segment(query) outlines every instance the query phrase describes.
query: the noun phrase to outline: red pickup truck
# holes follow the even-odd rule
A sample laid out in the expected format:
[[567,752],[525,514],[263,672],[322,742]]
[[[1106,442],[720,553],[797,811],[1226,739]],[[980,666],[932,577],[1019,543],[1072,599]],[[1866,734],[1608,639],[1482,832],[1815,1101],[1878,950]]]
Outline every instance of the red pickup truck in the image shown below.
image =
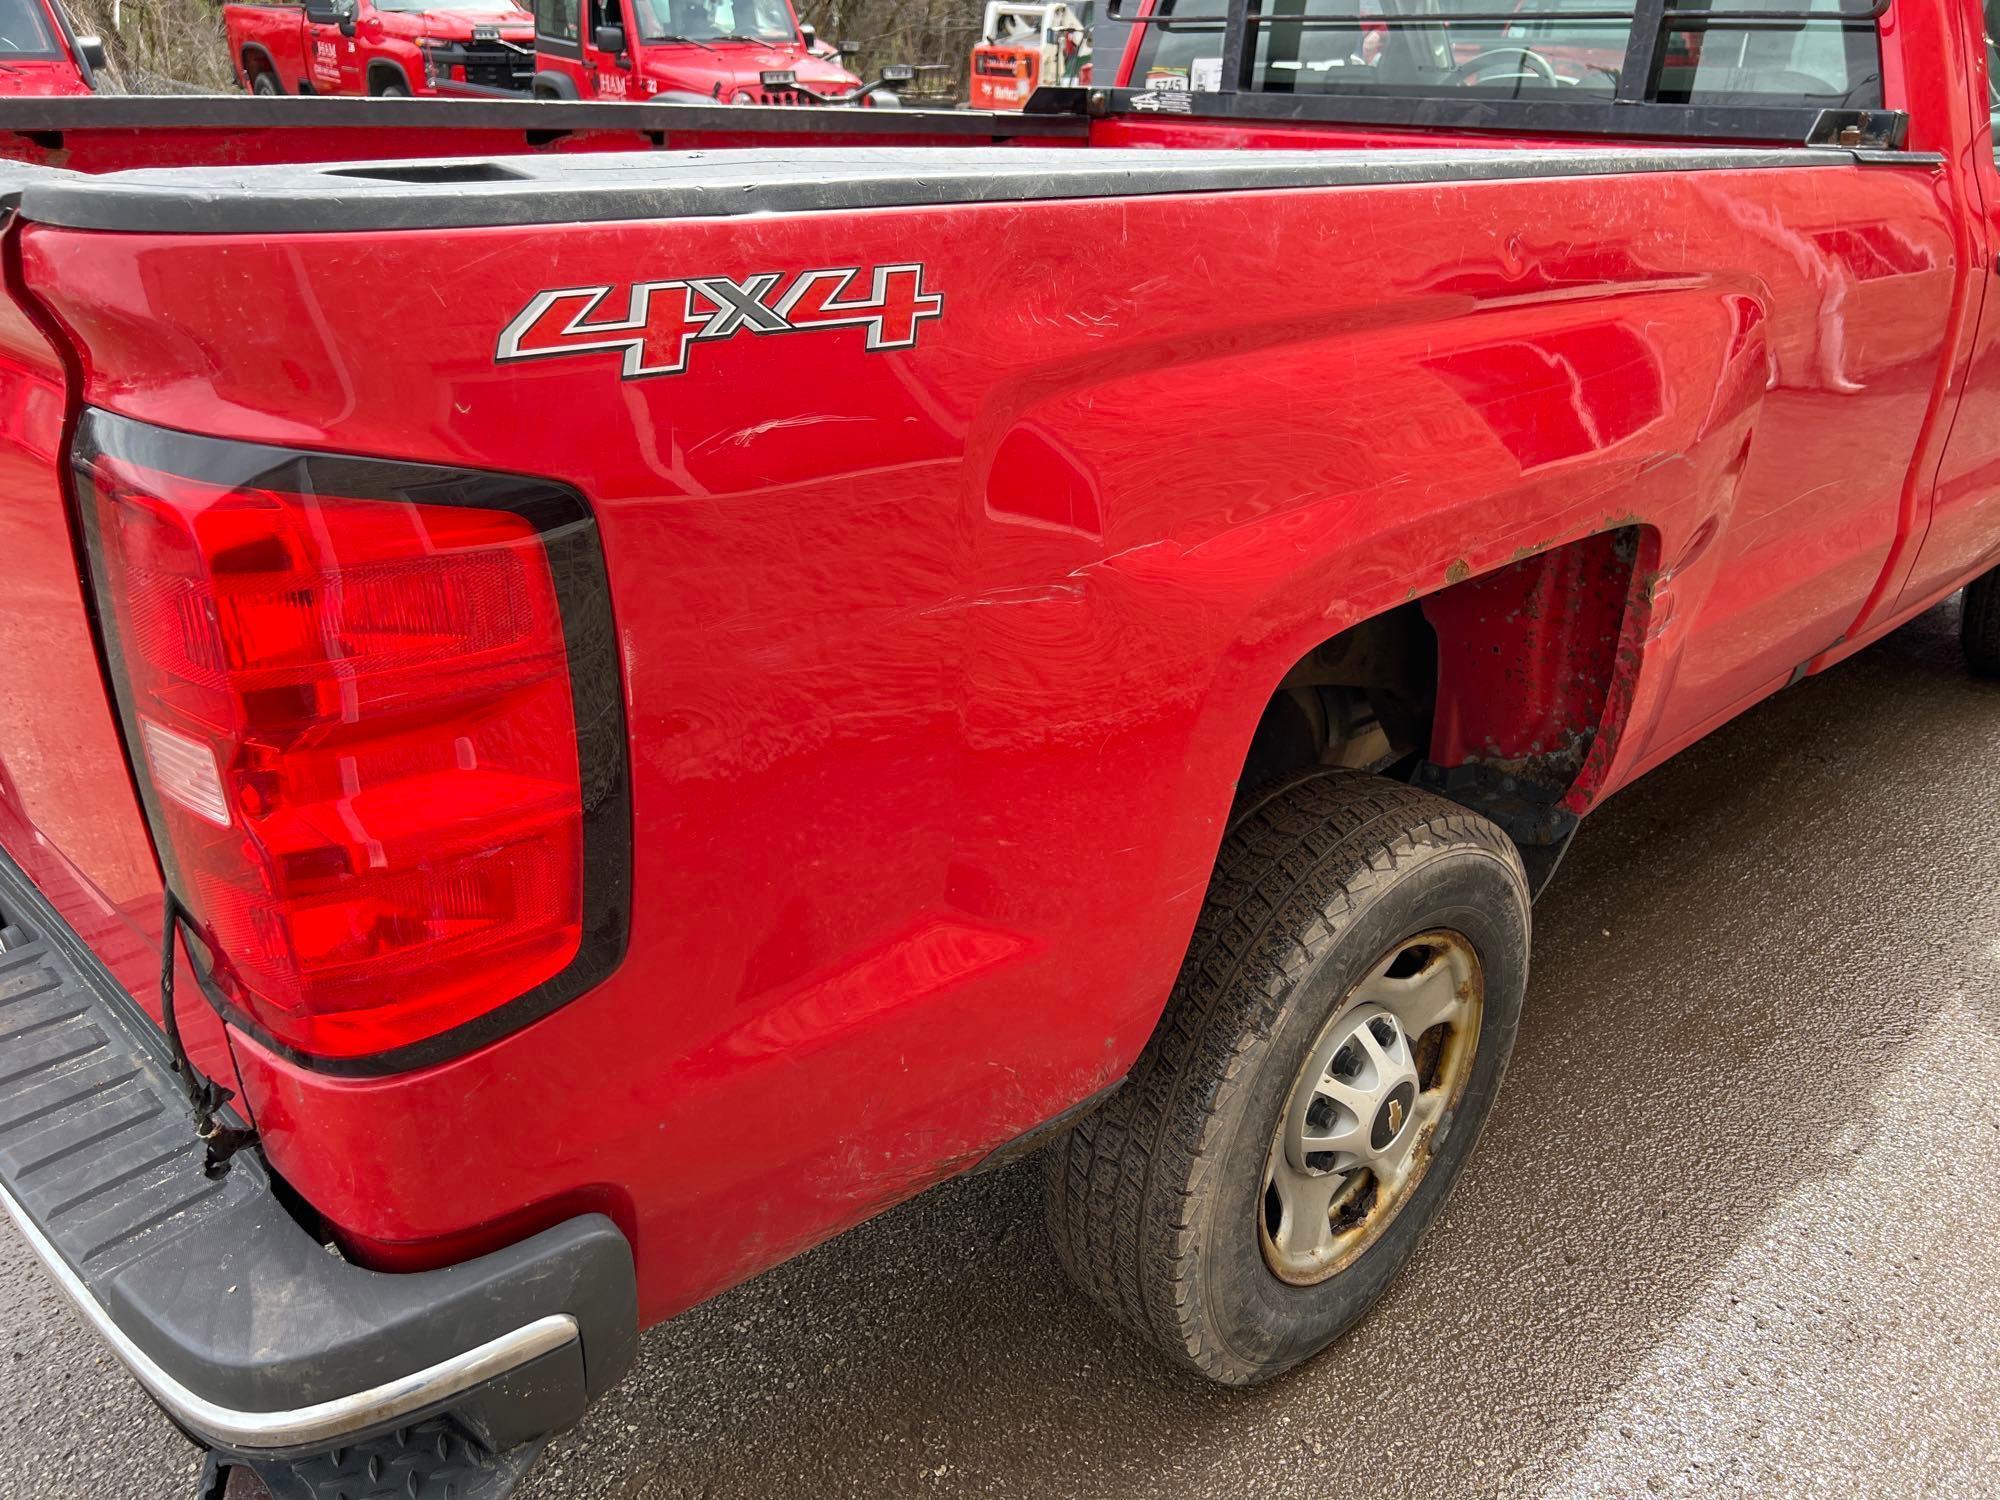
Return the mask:
[[256,2],[222,6],[232,64],[242,88],[260,95],[296,94],[509,96],[528,93],[534,75],[534,33],[531,15],[510,0],[308,0],[302,5]]
[[105,51],[100,37],[77,34],[57,0],[0,0],[0,97],[27,95],[48,96],[83,95],[93,92],[93,71],[105,65]]
[[0,1200],[50,1273],[221,1475],[251,1469],[282,1497],[386,1472],[411,1494],[496,1493],[625,1366],[637,1332],[949,1175],[1040,1148],[1055,1248],[1084,1294],[1177,1366],[1235,1386],[1270,1378],[1323,1348],[1370,1307],[1438,1212],[1493,1106],[1527,988],[1531,900],[1591,808],[1729,718],[1961,590],[1970,667],[2000,677],[2000,222],[1985,14],[1974,0],[1747,10],[1640,4],[1610,88],[1551,81],[1497,26],[1396,0],[1356,70],[1280,68],[1255,13],[1209,19],[1214,86],[1046,94],[1020,114],[367,100],[1,101],[0,497],[11,581],[0,630]]

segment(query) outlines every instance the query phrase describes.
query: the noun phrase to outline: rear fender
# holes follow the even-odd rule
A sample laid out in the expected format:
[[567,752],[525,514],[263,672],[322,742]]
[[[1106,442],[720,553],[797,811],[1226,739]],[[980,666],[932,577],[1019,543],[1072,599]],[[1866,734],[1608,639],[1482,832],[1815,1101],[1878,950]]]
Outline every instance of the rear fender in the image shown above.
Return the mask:
[[259,44],[251,43],[241,46],[237,60],[239,81],[246,90],[250,88],[253,79],[259,72],[270,72],[279,78],[281,91],[285,91],[283,75],[269,51]]
[[[1232,494],[1265,495],[1206,510],[1186,501],[1177,535],[1109,556],[1083,571],[1104,583],[1214,616],[1225,638],[1191,725],[1178,806],[1198,808],[1164,867],[1172,890],[1202,889],[1257,721],[1288,672],[1320,644],[1365,621],[1598,538],[1543,580],[1536,598],[1566,608],[1574,602],[1562,584],[1578,582],[1618,534],[1634,549],[1619,568],[1598,570],[1616,597],[1591,603],[1577,630],[1615,636],[1615,689],[1604,695],[1623,730],[1646,727],[1679,648],[1661,555],[1695,556],[1729,513],[1768,369],[1754,299],[1729,287],[1681,283],[1669,289],[1490,314],[1335,331],[1318,341],[1248,350],[1158,380],[1108,379],[1025,403],[1016,422],[992,439],[994,452],[1019,451],[1025,432],[1065,434],[1060,469],[1085,476],[1130,471],[1092,449],[1108,433],[1124,453],[1148,449],[1186,459],[1172,482],[1184,490],[1210,453],[1239,456]],[[1616,785],[1634,759],[1631,733],[1597,733],[1573,797],[1579,811]],[[1273,393],[1337,388],[1357,371],[1368,371],[1370,401],[1274,401]],[[1107,514],[1159,511],[1159,503],[1097,485],[1081,503]],[[1139,387],[1199,379],[1204,397],[1144,396]],[[1560,651],[1557,631],[1512,643],[1517,656]],[[1471,752],[1472,717],[1453,719],[1446,753]],[[1467,651],[1509,649],[1504,641],[1470,630]],[[1137,426],[1078,420],[1092,406]],[[1470,658],[1453,669],[1454,682],[1475,675]],[[1680,589],[1706,586],[1692,569]]]

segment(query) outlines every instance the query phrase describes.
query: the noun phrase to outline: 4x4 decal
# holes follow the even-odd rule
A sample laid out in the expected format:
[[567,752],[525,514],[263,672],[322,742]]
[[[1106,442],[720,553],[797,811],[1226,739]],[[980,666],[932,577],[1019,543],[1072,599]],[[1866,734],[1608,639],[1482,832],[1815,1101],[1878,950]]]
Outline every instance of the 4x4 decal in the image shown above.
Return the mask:
[[739,281],[719,276],[636,283],[626,288],[621,316],[605,316],[614,287],[602,285],[540,291],[500,334],[494,359],[503,362],[615,349],[622,354],[622,377],[628,380],[685,371],[693,344],[729,339],[739,333],[774,334],[853,326],[864,327],[869,351],[914,347],[924,321],[942,316],[943,294],[923,288],[923,265],[914,263],[861,268],[834,268],[758,274]]

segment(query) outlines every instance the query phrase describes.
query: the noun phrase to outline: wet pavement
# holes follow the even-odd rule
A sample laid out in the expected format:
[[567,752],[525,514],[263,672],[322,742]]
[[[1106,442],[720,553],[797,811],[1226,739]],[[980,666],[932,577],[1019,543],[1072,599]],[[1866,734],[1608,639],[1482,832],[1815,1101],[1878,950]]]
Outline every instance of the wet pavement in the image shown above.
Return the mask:
[[[1231,1394],[1192,1383],[1126,1342],[1065,1288],[1041,1236],[1034,1164],[948,1185],[648,1335],[633,1376],[550,1454],[524,1494],[536,1500],[602,1497],[1203,1496],[1994,1495],[2000,1482],[2000,841],[2000,690],[1962,674],[1950,608],[1750,713],[1623,794],[1590,822],[1537,917],[1536,966],[1515,1059],[1485,1141],[1420,1254],[1376,1311],[1326,1357],[1261,1391]],[[0,1237],[0,1497],[135,1500],[191,1495],[193,1465],[140,1395],[58,1303],[10,1232]]]

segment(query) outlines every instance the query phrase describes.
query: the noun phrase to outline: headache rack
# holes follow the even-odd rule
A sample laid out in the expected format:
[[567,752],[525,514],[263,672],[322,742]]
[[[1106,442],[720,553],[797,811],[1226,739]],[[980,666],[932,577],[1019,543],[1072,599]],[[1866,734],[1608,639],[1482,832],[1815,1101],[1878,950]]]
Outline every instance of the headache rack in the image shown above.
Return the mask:
[[[1809,23],[1840,23],[1845,30],[1874,29],[1893,0],[1857,0],[1797,9],[1701,8],[1701,0],[1636,0],[1631,6],[1590,9],[1497,9],[1318,16],[1266,10],[1264,0],[1225,0],[1222,15],[1159,14],[1160,0],[1139,15],[1139,0],[1108,0],[1106,18],[1126,25],[1221,33],[1220,73],[1214,87],[1100,89],[1089,92],[1088,107],[1095,114],[1149,114],[1269,122],[1334,123],[1625,137],[1717,139],[1901,150],[1908,135],[1907,113],[1735,96],[1731,102],[1675,103],[1658,98],[1671,38],[1680,32],[1795,30]],[[1258,29],[1269,26],[1310,31],[1347,31],[1522,27],[1549,22],[1624,24],[1631,27],[1613,92],[1561,98],[1565,90],[1523,94],[1404,92],[1380,84],[1350,91],[1294,92],[1258,88],[1255,79]],[[1030,101],[1030,112],[1076,106],[1048,89],[1049,99]]]

